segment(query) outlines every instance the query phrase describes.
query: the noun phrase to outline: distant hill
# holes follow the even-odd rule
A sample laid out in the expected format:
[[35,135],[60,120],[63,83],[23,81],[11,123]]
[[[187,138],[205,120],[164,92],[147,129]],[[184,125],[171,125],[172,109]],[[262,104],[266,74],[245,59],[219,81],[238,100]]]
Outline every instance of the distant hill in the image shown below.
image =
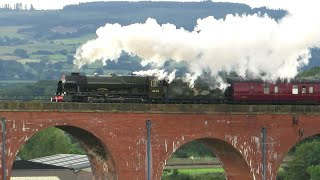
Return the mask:
[[[197,2],[157,2],[147,1],[133,2],[99,2],[81,3],[77,5],[70,5],[66,6],[61,10],[20,10],[0,9],[0,74],[0,78],[7,80],[9,76],[18,79],[34,80],[41,79],[58,79],[61,73],[71,71],[73,67],[72,62],[75,51],[80,45],[95,37],[96,29],[108,23],[118,23],[122,25],[126,25],[134,23],[143,23],[150,17],[156,19],[160,24],[167,23],[171,23],[188,30],[192,30],[196,24],[197,19],[212,16],[216,18],[225,18],[227,14],[256,14],[263,15],[267,14],[277,21],[286,15],[286,10],[272,10],[265,7],[259,8],[252,8],[245,4],[214,2],[209,1]],[[123,57],[117,64],[113,63],[109,63],[108,67],[98,67],[102,65],[95,65],[86,67],[86,70],[90,73],[98,70],[105,73],[112,70],[123,71],[132,71],[141,68],[139,63],[135,58],[129,57]],[[310,65],[304,69],[307,69],[311,67],[320,65],[320,50],[313,50]],[[6,72],[13,68],[15,71]],[[1,64],[7,65],[2,67]]]
[[228,14],[252,14],[260,12],[262,14],[267,14],[276,19],[282,18],[287,13],[283,10],[272,10],[264,8],[255,8],[253,9],[247,5],[243,4],[215,2],[210,1],[196,2],[163,2],[142,1],[138,2],[98,2],[84,3],[77,5],[69,5],[64,7],[62,11],[68,12],[72,11],[89,12],[100,12],[105,14],[108,22],[116,22],[124,25],[139,22],[144,22],[149,17],[156,19],[160,23],[172,23],[180,27],[184,27],[185,29],[192,30],[195,25],[197,19],[209,16],[213,16],[217,18],[224,18]]
[[180,27],[184,27],[185,29],[192,30],[195,25],[197,19],[209,16],[213,16],[217,18],[223,18],[228,14],[252,14],[260,12],[261,15],[266,14],[278,20],[286,14],[286,11],[282,10],[272,10],[265,8],[252,8],[244,4],[226,3],[213,2],[209,1],[197,2],[156,2],[146,1],[144,2],[100,2],[82,3],[78,5],[70,5],[66,6],[61,10],[34,10],[30,11],[22,10],[19,11],[15,10],[0,9],[0,26],[32,26],[39,31],[57,26],[57,25],[83,27],[81,26],[90,27],[85,31],[93,31],[98,27],[108,23],[118,23],[124,25],[140,22],[144,22],[149,16],[155,19],[160,23],[172,23]]

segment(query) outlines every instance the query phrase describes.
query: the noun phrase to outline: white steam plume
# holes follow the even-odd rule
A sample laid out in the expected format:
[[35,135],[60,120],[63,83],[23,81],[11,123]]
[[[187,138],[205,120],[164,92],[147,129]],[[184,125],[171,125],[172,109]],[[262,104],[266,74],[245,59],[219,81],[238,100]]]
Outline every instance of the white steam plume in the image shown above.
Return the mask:
[[154,76],[158,78],[156,79],[162,80],[164,79],[168,81],[168,83],[172,82],[175,78],[175,76],[176,70],[175,70],[170,73],[166,72],[164,69],[152,69],[150,70],[142,71],[144,70],[139,71],[136,71],[132,73],[132,74],[140,76]]
[[318,3],[314,0],[296,1],[254,0],[240,1],[256,7],[265,6],[273,8],[281,8],[285,9],[289,12],[287,16],[283,18],[278,22],[266,15],[261,16],[256,14],[252,15],[227,15],[225,19],[217,19],[210,17],[198,20],[196,26],[193,31],[187,31],[172,24],[164,24],[160,25],[153,19],[149,19],[143,24],[138,23],[126,26],[122,26],[118,24],[107,24],[96,31],[99,38],[89,41],[78,49],[75,58],[74,64],[79,67],[93,62],[97,60],[117,60],[123,51],[133,55],[137,55],[143,59],[142,64],[146,64],[151,63],[160,69],[166,60],[173,60],[177,62],[184,61],[188,63],[190,73],[187,78],[193,80],[204,71],[210,71],[213,76],[217,75],[219,71],[234,71],[239,75],[244,77],[248,75],[255,77],[260,77],[266,80],[285,79],[293,78],[298,73],[298,69],[307,64],[310,57],[310,48],[316,47],[320,47],[320,19],[317,14]]

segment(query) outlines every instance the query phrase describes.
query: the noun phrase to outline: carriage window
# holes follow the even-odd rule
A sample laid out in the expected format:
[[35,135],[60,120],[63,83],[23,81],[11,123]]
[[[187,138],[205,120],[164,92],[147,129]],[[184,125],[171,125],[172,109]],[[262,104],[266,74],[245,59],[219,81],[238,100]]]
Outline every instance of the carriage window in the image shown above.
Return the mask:
[[298,94],[299,90],[298,92],[298,85],[293,85],[292,88],[292,94]]
[[264,94],[269,94],[270,93],[269,84],[264,84]]
[[310,85],[309,89],[309,93],[312,94],[314,90],[312,85],[311,87]]
[[306,86],[302,86],[302,92],[300,93],[305,94],[306,94]]
[[254,91],[254,87],[255,86],[251,85],[251,89],[249,90],[252,94]]
[[156,80],[152,80],[151,83],[151,87],[157,87],[158,85],[158,81]]
[[279,91],[279,90],[278,86],[275,86],[274,88],[274,92],[276,95]]

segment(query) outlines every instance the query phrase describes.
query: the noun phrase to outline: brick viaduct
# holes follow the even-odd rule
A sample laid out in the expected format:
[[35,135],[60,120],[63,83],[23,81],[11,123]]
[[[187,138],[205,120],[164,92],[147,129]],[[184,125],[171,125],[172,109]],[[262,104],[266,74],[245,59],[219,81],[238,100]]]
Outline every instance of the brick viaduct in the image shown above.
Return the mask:
[[[19,150],[28,139],[38,132],[49,127],[57,127],[76,137],[80,142],[87,153],[96,179],[142,180],[149,179],[160,180],[166,162],[174,152],[184,144],[196,140],[200,141],[207,145],[220,160],[226,173],[227,179],[251,180],[275,180],[278,169],[288,151],[300,141],[308,137],[320,134],[320,106],[310,105],[217,105],[129,104],[92,104],[74,103],[0,102],[0,116],[5,124],[5,144],[1,141],[1,149],[5,145],[5,157],[1,152],[1,161],[6,163],[1,163],[1,179],[3,179],[3,168],[5,164],[7,179],[9,179],[13,162]],[[3,139],[2,132],[0,138]]]

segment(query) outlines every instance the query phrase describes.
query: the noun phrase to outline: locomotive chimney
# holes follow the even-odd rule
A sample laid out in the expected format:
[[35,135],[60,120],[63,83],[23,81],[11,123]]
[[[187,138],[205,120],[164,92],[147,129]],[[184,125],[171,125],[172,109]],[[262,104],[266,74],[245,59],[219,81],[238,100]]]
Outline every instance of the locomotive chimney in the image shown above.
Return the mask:
[[72,72],[71,75],[74,76],[79,76],[81,74],[78,72]]

